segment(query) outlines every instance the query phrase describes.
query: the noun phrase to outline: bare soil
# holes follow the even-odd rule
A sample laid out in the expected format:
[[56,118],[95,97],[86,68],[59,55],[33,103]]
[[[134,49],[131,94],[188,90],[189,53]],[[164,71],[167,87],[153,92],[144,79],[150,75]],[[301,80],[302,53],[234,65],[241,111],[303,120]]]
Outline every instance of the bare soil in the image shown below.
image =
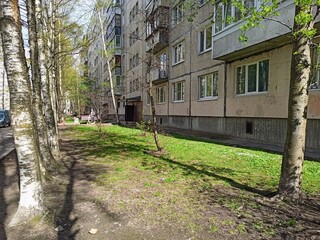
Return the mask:
[[[94,180],[99,173],[103,172],[108,173],[109,166],[88,166],[86,160],[85,147],[67,139],[61,139],[62,156],[61,167],[52,174],[52,179],[44,186],[48,213],[41,219],[37,219],[13,228],[7,227],[17,207],[18,199],[18,182],[15,152],[0,161],[0,236],[1,240],[47,239],[111,240],[124,239],[175,239],[179,240],[206,239],[320,239],[320,196],[304,196],[302,201],[291,203],[271,199],[257,193],[253,193],[229,186],[219,185],[207,189],[193,190],[189,193],[180,194],[178,190],[166,190],[177,192],[178,197],[183,198],[185,206],[177,205],[170,199],[160,199],[155,196],[152,188],[146,190],[140,183],[133,181],[124,186],[104,187],[97,185]],[[177,219],[177,212],[187,210],[183,216],[189,216],[184,219]],[[92,229],[96,229],[96,234],[91,234]],[[159,209],[163,210],[163,214],[159,216]],[[176,211],[169,207],[169,201]],[[55,231],[58,226],[61,231]]]

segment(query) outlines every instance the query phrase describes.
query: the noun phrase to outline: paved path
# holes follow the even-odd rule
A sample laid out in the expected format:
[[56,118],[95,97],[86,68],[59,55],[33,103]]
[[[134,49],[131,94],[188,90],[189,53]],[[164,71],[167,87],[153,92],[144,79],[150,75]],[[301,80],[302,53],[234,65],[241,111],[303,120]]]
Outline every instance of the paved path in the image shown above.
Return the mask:
[[8,154],[13,150],[15,149],[12,132],[12,128],[10,127],[6,127],[8,128],[0,128],[0,159],[1,159]]

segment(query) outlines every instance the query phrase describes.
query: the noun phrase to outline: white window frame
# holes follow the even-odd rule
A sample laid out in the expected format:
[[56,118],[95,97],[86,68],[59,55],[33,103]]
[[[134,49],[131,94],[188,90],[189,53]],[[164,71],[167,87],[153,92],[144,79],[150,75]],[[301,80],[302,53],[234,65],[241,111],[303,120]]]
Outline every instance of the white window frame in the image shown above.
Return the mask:
[[185,61],[185,46],[184,42],[181,42],[173,46],[173,65],[175,65]]
[[[237,13],[241,14],[234,5],[232,5],[230,0],[230,5],[229,5],[225,2],[220,2],[214,5],[214,24],[213,33],[215,34],[222,31],[222,30],[233,25],[237,22],[241,20],[241,16],[237,16]],[[257,9],[259,9],[261,4],[261,0],[242,0],[243,3],[249,5],[245,8],[253,7]],[[217,6],[221,7],[221,23],[216,19],[217,13]],[[228,17],[226,13],[230,13],[230,15],[229,16],[235,19],[235,22],[229,23],[226,21]],[[221,24],[221,29],[217,29],[217,23]]]
[[[178,81],[180,82],[176,82],[172,84],[173,89],[172,93],[172,98],[173,102],[184,102],[185,92],[185,81]],[[181,87],[179,93],[178,90],[178,85],[180,85],[181,83]]]
[[173,6],[171,13],[172,27],[174,27],[179,24],[179,23],[183,21],[184,14],[183,3],[184,2],[182,2],[178,3],[174,8]]
[[[198,45],[199,53],[203,53],[208,51],[212,49],[212,31],[213,27],[211,26],[210,26],[205,29],[199,32],[198,39]],[[210,39],[210,46],[207,46],[207,36],[208,38],[207,34],[209,29],[211,29],[211,33],[209,37]],[[201,35],[203,32],[203,39],[201,39]],[[203,44],[203,49],[201,49],[201,45]]]
[[[217,99],[218,97],[218,82],[219,76],[218,71],[216,71],[209,74],[203,75],[198,77],[199,100],[208,100]],[[208,82],[211,81],[211,90],[209,94],[208,92]],[[202,96],[201,92],[204,92],[204,96]],[[204,82],[204,85],[201,83]],[[204,89],[201,88],[204,87]]]
[[157,102],[158,104],[162,104],[166,102],[165,95],[166,95],[165,92],[165,86],[160,86],[162,87],[157,87],[157,93],[156,91],[157,95]]
[[316,90],[320,90],[320,54],[315,51],[314,59],[316,64],[314,66],[315,68],[313,76],[312,76],[310,85],[309,89],[313,91]]
[[[268,92],[268,87],[270,79],[270,63],[269,59],[264,59],[259,61],[248,63],[249,64],[240,65],[236,66],[235,71],[236,95],[243,95],[262,94]],[[260,91],[259,88],[259,63],[263,62],[267,60],[268,64],[267,81],[266,90]],[[249,91],[249,73],[249,67],[256,65],[256,73],[255,85],[256,83],[255,89],[256,87],[255,91]],[[239,81],[238,69],[240,69],[241,68],[245,71],[244,74],[244,92],[238,92],[239,88],[238,89]]]

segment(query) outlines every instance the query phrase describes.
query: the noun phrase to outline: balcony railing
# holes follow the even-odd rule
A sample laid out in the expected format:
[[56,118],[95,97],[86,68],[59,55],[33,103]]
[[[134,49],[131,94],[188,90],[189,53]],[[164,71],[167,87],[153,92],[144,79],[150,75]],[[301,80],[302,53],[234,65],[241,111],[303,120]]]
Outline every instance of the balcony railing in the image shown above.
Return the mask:
[[160,70],[158,67],[157,69],[153,69],[151,72],[151,76],[150,76],[153,83],[158,84],[158,83],[162,83],[166,81],[167,81],[168,77],[169,77],[168,72],[167,70]]
[[159,29],[158,31],[154,33],[151,37],[147,39],[146,46],[146,52],[151,52],[154,54],[158,52],[167,46],[169,41],[168,30],[166,29]]

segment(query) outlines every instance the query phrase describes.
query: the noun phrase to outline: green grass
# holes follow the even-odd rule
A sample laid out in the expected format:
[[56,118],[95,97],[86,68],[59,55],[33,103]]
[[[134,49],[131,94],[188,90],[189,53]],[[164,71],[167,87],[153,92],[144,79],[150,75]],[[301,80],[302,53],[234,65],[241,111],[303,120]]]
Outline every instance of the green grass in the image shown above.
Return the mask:
[[[148,175],[148,180],[145,185],[152,185],[152,181],[160,181],[169,184],[177,183],[182,181],[191,183],[197,185],[204,191],[213,185],[220,184],[228,186],[233,186],[245,190],[261,192],[275,191],[278,185],[281,162],[281,155],[266,152],[259,150],[252,150],[221,145],[206,141],[176,136],[160,136],[160,141],[167,153],[163,157],[157,158],[145,153],[146,150],[156,150],[151,135],[143,136],[140,130],[116,126],[108,127],[103,128],[105,137],[99,137],[96,127],[92,126],[78,126],[73,128],[69,128],[65,134],[70,134],[71,138],[76,138],[85,145],[87,149],[86,154],[95,158],[95,161],[91,164],[107,164],[113,168],[114,174],[101,174],[98,178],[100,182],[107,181],[117,181],[118,178],[122,179],[130,178],[133,169],[141,171]],[[320,170],[318,162],[305,161],[303,175],[303,192],[314,194],[319,194],[320,177]]]
[[73,123],[74,121],[74,117],[72,116],[65,116],[65,118],[64,119],[66,123]]
[[[220,234],[228,236],[251,234],[255,233],[267,239],[272,239],[277,233],[278,226],[297,227],[300,219],[293,219],[291,215],[285,216],[281,215],[280,225],[277,214],[284,212],[285,203],[273,205],[278,212],[274,212],[256,200],[262,196],[277,190],[280,172],[281,160],[281,155],[269,153],[259,150],[251,150],[216,144],[212,142],[179,136],[160,136],[160,142],[167,153],[159,157],[151,156],[150,151],[156,150],[151,134],[144,135],[141,130],[115,126],[103,127],[101,134],[95,125],[79,125],[66,128],[61,131],[63,138],[73,142],[69,153],[80,152],[81,158],[85,163],[85,169],[95,177],[90,181],[101,186],[107,191],[109,211],[122,215],[132,214],[138,219],[141,226],[149,226],[162,225],[171,226],[174,222],[174,228],[178,228],[183,232],[187,231],[196,239],[219,239]],[[319,162],[305,161],[303,175],[303,192],[316,195],[320,193]],[[210,235],[202,236],[203,232]]]

